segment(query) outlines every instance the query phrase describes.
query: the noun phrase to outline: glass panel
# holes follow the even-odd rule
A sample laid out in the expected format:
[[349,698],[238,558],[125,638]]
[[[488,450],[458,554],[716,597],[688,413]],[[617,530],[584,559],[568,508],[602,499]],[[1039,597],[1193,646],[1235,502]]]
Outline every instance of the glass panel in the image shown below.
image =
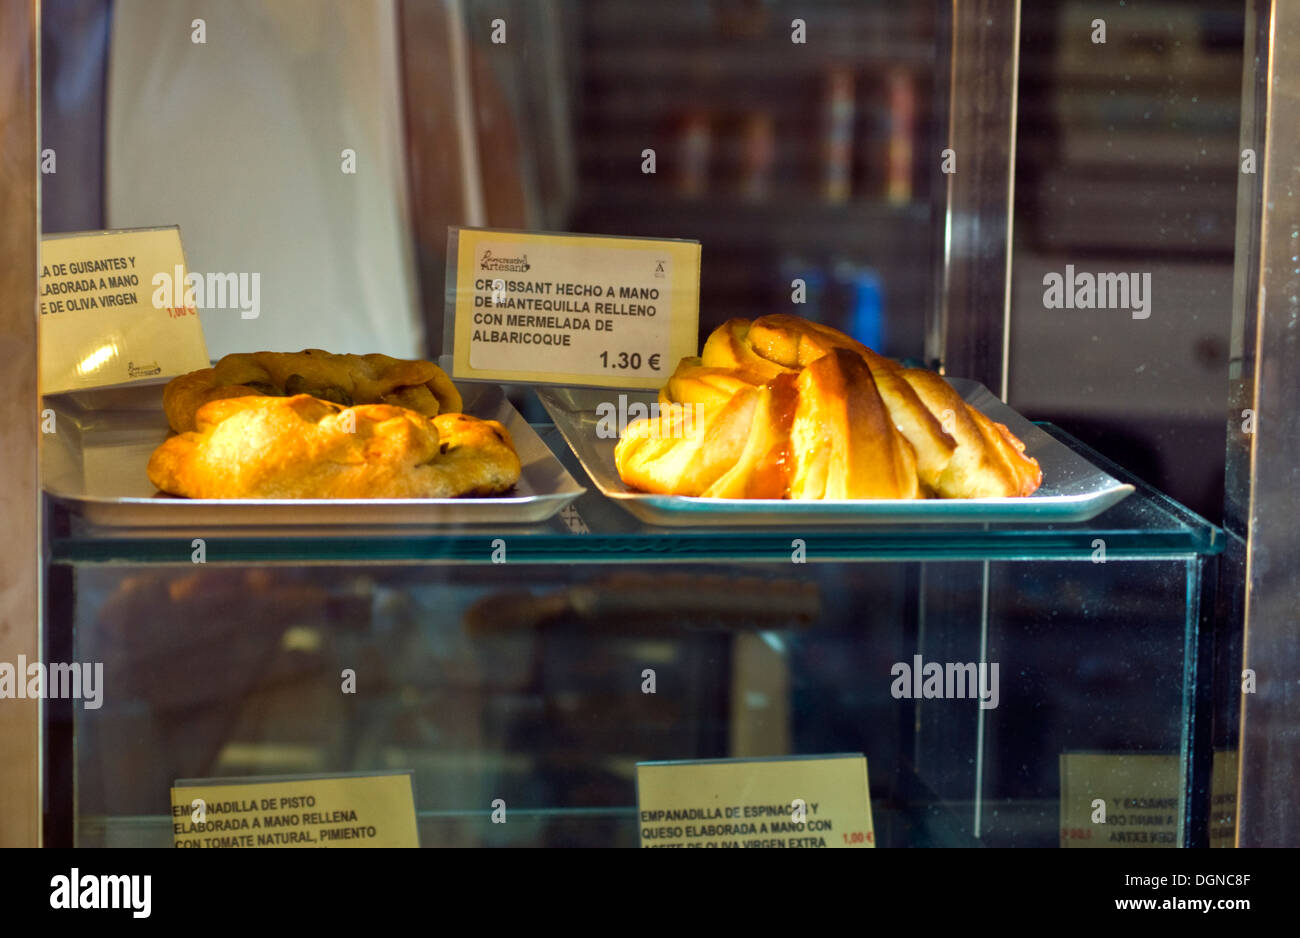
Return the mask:
[[[922,162],[935,129],[935,83],[939,58],[933,4],[723,2],[653,6],[635,3],[583,2],[575,6],[580,38],[573,118],[578,169],[569,226],[577,230],[697,238],[707,246],[701,293],[701,335],[731,317],[789,308],[792,279],[807,282],[809,297],[799,314],[837,326],[887,354],[921,357],[925,311],[932,305],[931,199],[935,175]],[[661,162],[653,176],[642,173],[637,153],[653,147]],[[795,42],[798,18],[813,36],[807,43]]]
[[[100,707],[50,701],[47,729],[51,843],[170,845],[167,790],[177,778],[413,769],[423,845],[636,845],[635,764],[643,760],[863,752],[869,760],[877,842],[885,846],[1059,843],[1063,753],[1118,754],[1121,778],[1139,754],[1172,757],[1181,840],[1197,771],[1188,753],[1204,678],[1190,668],[1203,559],[1222,550],[1222,532],[1049,425],[1046,432],[1137,488],[1127,500],[1088,523],[720,530],[649,528],[591,490],[570,513],[543,524],[407,531],[391,528],[169,531],[99,528],[48,504],[47,657],[103,665]],[[972,296],[1000,293],[976,263],[956,272],[944,252],[945,185],[977,189],[953,236],[974,257],[1002,256],[984,212],[1005,202],[1001,152],[972,146],[956,184],[934,173],[954,111],[962,129],[977,111],[946,100],[954,26],[947,4],[725,0],[673,5],[598,0],[322,3],[316,15],[293,17],[281,5],[204,4],[202,40],[188,8],[47,0],[41,146],[59,154],[59,172],[43,175],[44,231],[180,223],[192,270],[257,273],[265,287],[256,321],[214,307],[202,310],[210,354],[319,345],[336,352],[438,353],[446,226],[457,224],[696,238],[704,242],[701,333],[729,317],[792,310],[842,329],[891,356],[922,359],[936,347],[936,273],[951,277],[947,321],[974,363],[1001,349]],[[922,663],[999,666],[998,702],[901,695],[900,672]],[[541,427],[546,443],[578,480],[586,478],[555,429]],[[209,565],[190,564],[190,537],[210,534]],[[791,565],[791,538],[814,537],[809,564]],[[997,33],[967,32],[964,40],[995,59]],[[509,564],[487,562],[496,536],[509,538]],[[506,800],[511,824],[489,823],[495,798]],[[535,396],[516,390],[519,408],[540,419]],[[357,672],[357,694],[341,692],[342,670]]]
[[[736,0],[654,5],[604,1],[332,3],[300,16],[281,5],[209,3],[173,10],[95,0],[50,0],[46,5],[42,146],[59,154],[58,172],[42,176],[44,232],[179,223],[192,270],[260,272],[262,312],[254,322],[215,307],[200,310],[213,357],[262,347],[296,349],[306,341],[335,351],[435,352],[442,330],[442,265],[448,224],[700,239],[707,246],[701,297],[702,335],[729,317],[790,308],[793,279],[807,286],[801,314],[842,328],[889,355],[920,357],[933,296],[935,249],[944,211],[931,157],[943,147],[947,23],[935,5],[835,0],[807,3]],[[195,113],[205,114],[204,133],[194,133]]]
[[[1058,756],[1065,752],[1171,753],[1177,758],[1185,724],[1183,598],[1196,569],[1179,562],[975,563],[715,567],[673,564],[647,567],[409,567],[361,571],[273,568],[85,568],[75,572],[76,660],[104,663],[102,706],[76,710],[77,844],[169,843],[167,789],[176,778],[413,769],[423,845],[636,845],[634,763],[647,760],[864,752],[868,758],[877,837],[880,845],[1054,845],[1058,836]],[[995,662],[1000,666],[983,710],[975,699],[912,699],[896,670],[918,655],[927,663]],[[510,824],[491,824],[491,802],[505,799]],[[344,668],[356,671],[356,695],[340,691]],[[644,692],[647,669],[654,671],[654,694]],[[980,608],[988,575],[988,610]]]

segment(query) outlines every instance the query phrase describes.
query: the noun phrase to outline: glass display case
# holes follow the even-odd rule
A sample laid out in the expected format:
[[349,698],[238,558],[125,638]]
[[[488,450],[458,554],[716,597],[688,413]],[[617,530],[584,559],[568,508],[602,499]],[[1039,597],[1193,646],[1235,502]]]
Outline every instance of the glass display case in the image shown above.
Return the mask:
[[[1199,658],[1205,591],[1224,543],[1222,531],[1136,481],[1139,491],[1091,523],[1068,525],[976,525],[953,528],[676,531],[646,527],[590,491],[547,525],[412,532],[103,532],[73,519],[50,539],[49,614],[72,643],[57,660],[104,661],[105,703],[96,710],[68,707],[69,838],[77,845],[170,845],[172,820],[160,807],[174,779],[413,769],[422,845],[636,846],[638,833],[634,770],[638,761],[865,753],[878,845],[1055,845],[1061,841],[1061,755],[1112,753],[1103,778],[1123,788],[1127,756],[1167,755],[1177,767],[1166,779],[1136,773],[1134,789],[1176,803],[1168,828],[1181,844],[1208,840],[1210,765],[1196,764],[1209,701]],[[996,663],[981,699],[916,699],[898,694],[895,665],[922,662]],[[357,675],[356,697],[340,694],[340,675],[350,667]],[[192,564],[191,536],[206,539],[207,563]],[[543,438],[579,473],[563,442],[550,430]],[[490,820],[498,797],[511,809],[505,826]],[[656,674],[654,694],[643,692],[647,668]]]
[[[40,775],[12,789],[41,804],[39,825],[9,827],[10,840],[60,846],[172,846],[171,788],[180,780],[411,771],[420,846],[638,846],[638,763],[864,754],[877,846],[1233,846],[1255,768],[1238,737],[1251,527],[1234,514],[1208,521],[1042,413],[1025,413],[1047,444],[1132,488],[1125,498],[1083,520],[1053,520],[1032,509],[1003,520],[649,524],[603,494],[530,383],[519,381],[503,391],[551,458],[586,491],[545,520],[435,523],[300,515],[149,524],[47,491],[35,531],[15,522],[14,537],[40,543],[30,610],[40,629],[1,648],[102,667],[101,700],[44,699],[39,714],[9,709]],[[1072,349],[1013,344],[1013,237],[1022,9],[1004,0],[939,3],[755,0],[677,2],[412,0],[299,4],[45,0],[40,18],[7,9],[4,47],[41,53],[39,113],[31,74],[10,79],[32,105],[30,136],[58,169],[40,176],[39,229],[10,228],[6,243],[36,254],[36,235],[178,224],[191,270],[260,273],[260,310],[201,309],[208,355],[308,347],[443,361],[449,226],[695,240],[700,242],[699,341],[730,319],[786,312],[827,326],[908,365],[978,382],[1012,406],[1013,348],[1070,367]],[[131,429],[160,419],[157,381],[38,403],[60,429],[26,441],[47,490],[64,440],[77,440],[80,479],[107,472]],[[1255,323],[1279,315],[1248,302],[1270,214],[1238,219],[1240,408],[1282,406],[1253,381]],[[13,375],[36,407],[35,372]],[[37,286],[15,275],[1,282],[13,296]],[[1274,815],[1267,839],[1296,831]],[[1271,41],[1252,10],[1248,35]],[[1113,812],[1109,826],[1096,822],[1097,798]]]

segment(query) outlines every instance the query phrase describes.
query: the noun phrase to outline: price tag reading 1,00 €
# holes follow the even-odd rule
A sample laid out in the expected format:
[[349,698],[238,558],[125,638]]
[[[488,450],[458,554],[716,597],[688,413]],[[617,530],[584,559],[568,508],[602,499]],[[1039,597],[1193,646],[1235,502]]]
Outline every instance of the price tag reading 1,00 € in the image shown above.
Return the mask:
[[41,243],[40,336],[41,392],[48,394],[119,386],[142,381],[158,381],[210,365],[197,308],[191,300],[179,227],[164,227],[45,235]]
[[455,378],[637,389],[661,387],[683,357],[697,354],[700,244],[689,241],[452,228],[449,239],[447,283],[449,340],[443,346],[453,350],[452,372]]

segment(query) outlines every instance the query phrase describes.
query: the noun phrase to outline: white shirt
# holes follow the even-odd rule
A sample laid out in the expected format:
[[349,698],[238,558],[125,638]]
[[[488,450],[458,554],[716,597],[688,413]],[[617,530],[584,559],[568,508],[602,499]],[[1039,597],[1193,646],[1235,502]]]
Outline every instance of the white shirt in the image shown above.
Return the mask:
[[[110,42],[107,101],[106,215],[110,228],[179,224],[189,271],[260,274],[260,307],[257,319],[245,319],[238,308],[200,312],[210,357],[238,351],[294,351],[311,346],[337,352],[423,356],[423,329],[412,265],[404,155],[395,5],[386,0],[115,0]],[[343,172],[345,149],[355,151],[355,174]],[[195,19],[203,19],[206,43],[194,43]]]

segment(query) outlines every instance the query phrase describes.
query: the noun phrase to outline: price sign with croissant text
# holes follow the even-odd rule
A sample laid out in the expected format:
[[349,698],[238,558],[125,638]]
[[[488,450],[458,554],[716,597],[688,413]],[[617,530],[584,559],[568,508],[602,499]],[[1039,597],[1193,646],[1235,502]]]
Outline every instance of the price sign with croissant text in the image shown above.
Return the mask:
[[683,357],[697,354],[700,245],[695,241],[457,228],[449,232],[445,350],[452,349],[451,372],[458,379],[642,389],[661,387]]
[[184,287],[193,275],[187,274],[178,226],[158,228],[118,230],[49,235],[41,241],[39,310],[41,391],[48,394],[164,379],[210,365],[197,308]]
[[862,848],[875,846],[865,757],[859,754],[781,758],[639,763],[637,767],[638,821],[641,847],[728,848]]

